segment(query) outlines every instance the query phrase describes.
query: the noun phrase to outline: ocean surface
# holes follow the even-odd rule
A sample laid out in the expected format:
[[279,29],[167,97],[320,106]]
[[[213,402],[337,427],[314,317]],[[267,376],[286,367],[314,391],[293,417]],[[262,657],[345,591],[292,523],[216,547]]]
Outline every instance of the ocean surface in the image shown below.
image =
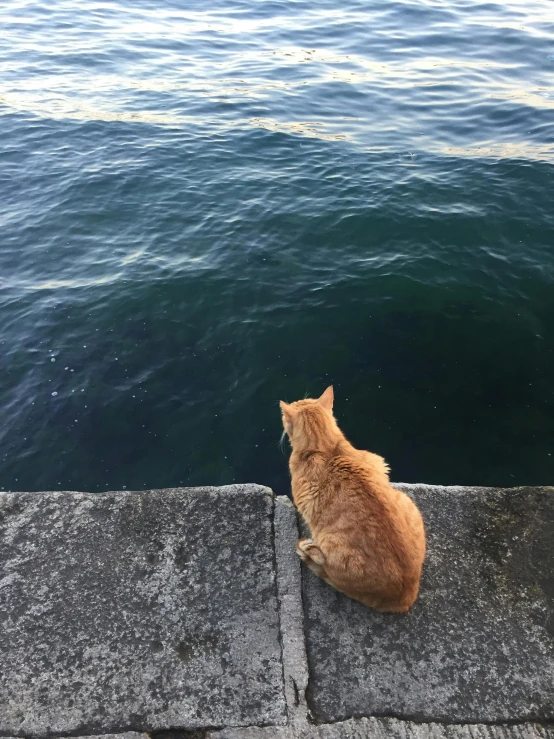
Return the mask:
[[278,401],[318,395],[333,382],[337,420],[353,444],[385,455],[396,481],[499,486],[554,483],[554,8],[552,0],[318,0],[106,1],[72,0],[6,0],[0,8],[0,488],[7,490],[67,489],[93,491],[256,481],[288,492],[287,456],[278,446],[281,429]]

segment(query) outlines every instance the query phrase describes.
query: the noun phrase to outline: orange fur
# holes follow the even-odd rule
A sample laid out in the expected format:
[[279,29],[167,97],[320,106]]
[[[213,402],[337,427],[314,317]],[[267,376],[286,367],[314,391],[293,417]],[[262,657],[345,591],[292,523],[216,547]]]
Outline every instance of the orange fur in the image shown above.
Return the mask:
[[338,590],[378,611],[401,613],[407,611],[417,598],[426,545],[424,527],[420,512],[410,498],[390,485],[389,468],[382,457],[353,447],[339,429],[332,412],[333,388],[329,387],[318,400],[306,399],[289,404],[281,402],[283,425],[293,447],[289,465],[291,473],[293,501],[310,529],[311,537],[297,542],[297,554],[312,571]]

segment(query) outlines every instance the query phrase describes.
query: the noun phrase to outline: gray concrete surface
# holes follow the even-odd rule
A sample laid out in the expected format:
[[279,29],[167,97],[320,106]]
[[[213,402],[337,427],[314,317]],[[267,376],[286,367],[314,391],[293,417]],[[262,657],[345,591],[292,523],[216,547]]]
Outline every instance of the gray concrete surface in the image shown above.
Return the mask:
[[308,726],[301,731],[294,733],[288,732],[287,727],[276,727],[240,729],[227,729],[215,732],[206,732],[205,739],[554,739],[554,727],[530,723],[511,725],[461,724],[419,723],[394,719],[366,718],[364,717],[320,726]]
[[103,739],[157,739],[484,739],[554,739],[554,488],[502,490],[403,486],[419,502],[428,528],[429,548],[420,600],[407,616],[378,615],[330,589],[300,565],[293,549],[298,533],[296,512],[288,499],[274,497],[268,489],[253,485],[90,495],[77,493],[0,494],[0,737],[33,738],[100,735]]
[[553,728],[530,723],[519,725],[499,725],[467,724],[457,725],[433,723],[422,724],[394,719],[361,718],[324,726],[317,727],[309,739],[358,739],[552,739],[554,732]]
[[273,494],[259,485],[215,488],[96,494],[64,493],[1,494],[0,507],[0,734],[44,736],[59,733],[111,733],[127,729],[142,730],[252,724],[277,724],[286,721],[273,543]]
[[554,712],[554,488],[523,488],[507,490],[421,486],[400,486],[413,496],[421,510],[427,527],[428,547],[420,598],[408,614],[401,616],[378,614],[339,594],[303,568],[303,593],[306,616],[306,639],[310,678],[308,702],[317,722],[335,722],[353,716],[398,716],[421,721],[498,722],[521,720],[553,721]]
[[360,718],[332,724],[318,726],[308,725],[300,731],[289,726],[271,727],[238,727],[219,730],[168,731],[151,734],[133,732],[84,737],[79,739],[552,739],[554,735],[554,727],[530,723],[510,725],[458,724],[442,724],[434,723],[422,724],[394,719]]

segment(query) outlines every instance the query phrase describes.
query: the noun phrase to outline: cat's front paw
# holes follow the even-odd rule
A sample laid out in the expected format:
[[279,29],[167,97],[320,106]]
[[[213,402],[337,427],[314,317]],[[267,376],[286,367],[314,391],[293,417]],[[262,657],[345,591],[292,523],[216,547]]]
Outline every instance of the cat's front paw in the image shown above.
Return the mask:
[[325,562],[325,556],[310,537],[297,540],[296,551],[301,560],[306,563],[310,561],[314,562],[318,565],[323,565]]
[[297,541],[296,548],[296,552],[300,559],[305,563],[309,558],[309,556],[305,550],[307,548],[314,545],[313,539],[308,538],[302,538]]

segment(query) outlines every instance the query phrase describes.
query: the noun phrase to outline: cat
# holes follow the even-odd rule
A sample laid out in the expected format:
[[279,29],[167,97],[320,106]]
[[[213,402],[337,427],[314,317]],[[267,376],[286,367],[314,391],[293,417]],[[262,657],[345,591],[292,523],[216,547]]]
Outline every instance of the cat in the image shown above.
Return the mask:
[[296,550],[301,560],[317,575],[333,587],[365,605],[382,612],[403,613],[409,610],[418,596],[422,567],[426,549],[424,524],[419,510],[410,498],[390,485],[388,465],[382,457],[353,447],[340,430],[333,415],[333,387],[329,386],[319,399],[306,399],[290,403],[280,402],[284,430],[289,438],[292,448],[289,464],[291,474],[293,502],[309,528],[311,537],[298,539]]

